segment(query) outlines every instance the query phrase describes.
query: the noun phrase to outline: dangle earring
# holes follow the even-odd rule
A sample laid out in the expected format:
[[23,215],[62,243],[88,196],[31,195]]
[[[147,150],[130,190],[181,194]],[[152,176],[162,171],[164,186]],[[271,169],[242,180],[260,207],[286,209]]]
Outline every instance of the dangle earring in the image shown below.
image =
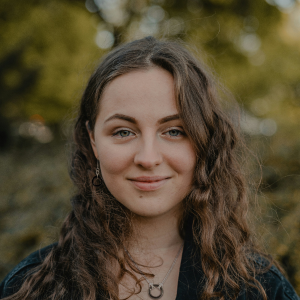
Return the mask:
[[96,176],[93,177],[92,182],[93,186],[97,186],[96,187],[101,185],[102,181],[100,177],[99,178],[100,170],[99,160],[97,158],[97,165],[96,172]]

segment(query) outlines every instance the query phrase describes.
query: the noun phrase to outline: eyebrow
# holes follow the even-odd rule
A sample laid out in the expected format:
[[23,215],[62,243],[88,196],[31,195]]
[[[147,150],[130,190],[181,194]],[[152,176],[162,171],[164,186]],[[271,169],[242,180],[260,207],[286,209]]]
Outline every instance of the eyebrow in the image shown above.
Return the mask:
[[161,124],[171,121],[180,119],[179,115],[178,114],[174,114],[174,115],[167,116],[157,121],[159,122],[156,123]]
[[132,117],[122,114],[115,114],[113,115],[107,119],[106,119],[104,123],[108,123],[106,122],[116,119],[124,120],[132,123],[135,124],[137,123],[136,119]]
[[[104,123],[108,123],[107,122],[115,119],[124,120],[131,123],[136,124],[137,124],[137,120],[135,118],[122,114],[115,114],[106,119]],[[159,119],[157,123],[160,125],[167,122],[180,119],[180,118],[178,114],[174,114],[174,115],[167,116],[163,118]]]

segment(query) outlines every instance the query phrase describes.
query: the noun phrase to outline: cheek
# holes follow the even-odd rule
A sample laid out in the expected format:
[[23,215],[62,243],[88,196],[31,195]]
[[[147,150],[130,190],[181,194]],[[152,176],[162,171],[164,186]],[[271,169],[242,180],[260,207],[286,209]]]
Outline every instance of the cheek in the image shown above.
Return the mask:
[[99,152],[98,150],[102,176],[105,176],[105,174],[115,175],[119,174],[128,167],[133,160],[132,156],[133,155],[124,149],[118,149],[118,147],[114,149],[114,147],[99,147]]
[[173,169],[179,174],[186,175],[191,174],[192,177],[195,168],[196,162],[196,156],[194,151],[191,145],[185,145],[185,147],[179,147],[175,148],[172,152],[169,152],[169,162]]

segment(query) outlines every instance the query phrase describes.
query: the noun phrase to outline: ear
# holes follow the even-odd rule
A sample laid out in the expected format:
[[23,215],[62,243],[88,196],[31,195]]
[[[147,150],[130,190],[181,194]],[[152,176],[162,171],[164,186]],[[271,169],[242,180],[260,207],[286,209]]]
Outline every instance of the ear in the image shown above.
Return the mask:
[[95,157],[98,159],[98,155],[95,141],[94,136],[94,134],[90,127],[89,122],[90,121],[86,121],[86,123],[85,123],[87,131],[89,135],[90,141]]

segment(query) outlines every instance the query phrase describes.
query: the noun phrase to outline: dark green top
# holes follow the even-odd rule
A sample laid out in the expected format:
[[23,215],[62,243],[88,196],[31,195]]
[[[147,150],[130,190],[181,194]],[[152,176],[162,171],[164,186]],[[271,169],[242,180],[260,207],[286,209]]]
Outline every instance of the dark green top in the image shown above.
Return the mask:
[[[192,253],[193,243],[191,239],[186,239],[184,246],[180,268],[180,270],[176,300],[198,300],[197,296],[201,296],[201,291],[203,287],[204,277],[201,267],[200,259],[196,260]],[[0,299],[9,296],[18,291],[25,278],[26,273],[42,263],[49,251],[58,244],[53,244],[31,254],[16,266],[6,277],[0,285]],[[272,266],[266,273],[256,276],[257,280],[261,283],[265,290],[269,300],[299,300],[299,298],[291,285],[288,281],[276,267]],[[249,300],[260,299],[262,298],[255,289],[249,290],[242,289],[237,299],[238,300]],[[257,263],[262,266],[266,263],[263,258],[258,258]]]

